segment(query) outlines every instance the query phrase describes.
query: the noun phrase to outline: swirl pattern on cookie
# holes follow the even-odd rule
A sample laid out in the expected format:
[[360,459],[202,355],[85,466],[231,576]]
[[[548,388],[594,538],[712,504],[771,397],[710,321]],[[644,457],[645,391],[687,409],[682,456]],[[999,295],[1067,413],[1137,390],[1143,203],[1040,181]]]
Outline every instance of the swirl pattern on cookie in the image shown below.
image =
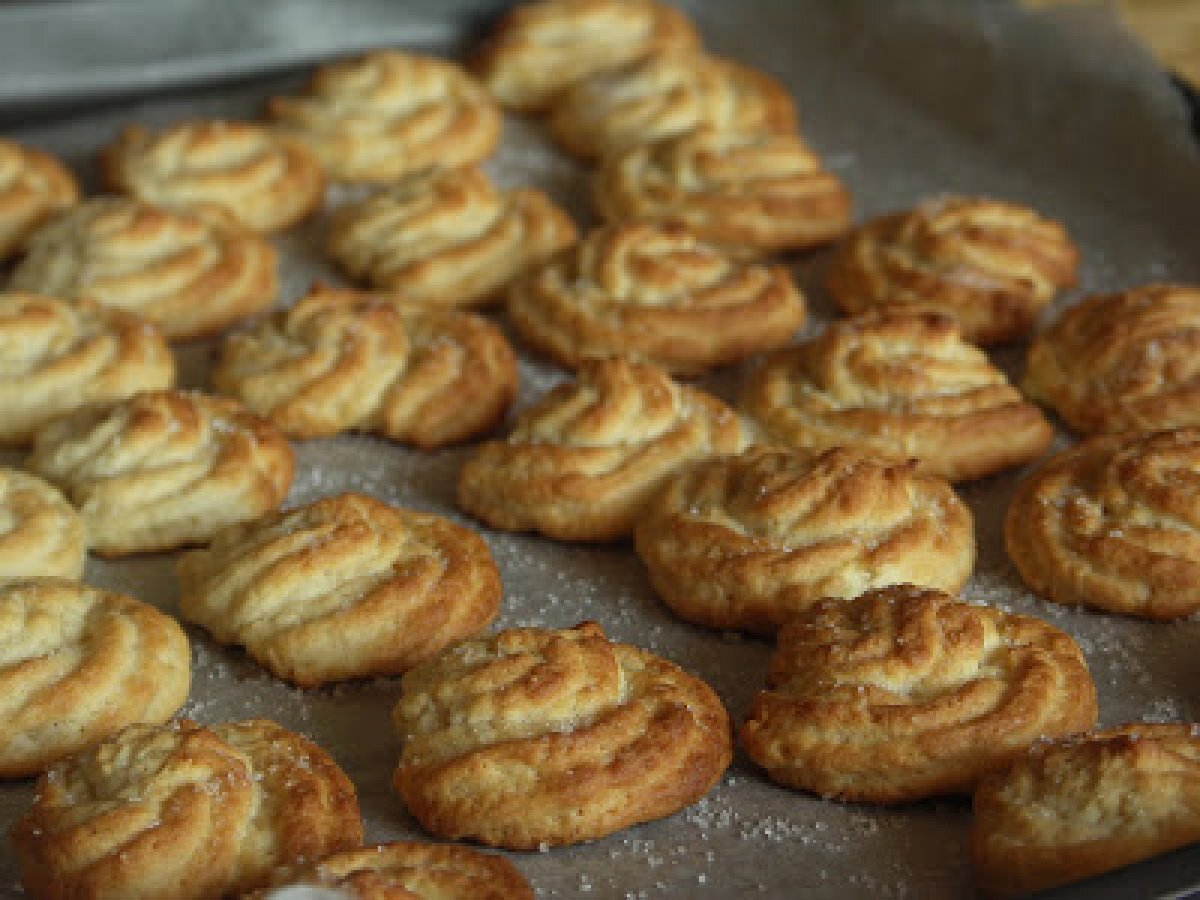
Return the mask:
[[41,479],[18,470],[0,467],[0,579],[22,576],[52,576],[77,579],[82,576],[87,550],[86,526],[82,518],[57,489]]
[[0,261],[18,251],[30,232],[47,218],[77,202],[79,198],[79,188],[74,178],[66,168],[54,158],[40,150],[0,138]]

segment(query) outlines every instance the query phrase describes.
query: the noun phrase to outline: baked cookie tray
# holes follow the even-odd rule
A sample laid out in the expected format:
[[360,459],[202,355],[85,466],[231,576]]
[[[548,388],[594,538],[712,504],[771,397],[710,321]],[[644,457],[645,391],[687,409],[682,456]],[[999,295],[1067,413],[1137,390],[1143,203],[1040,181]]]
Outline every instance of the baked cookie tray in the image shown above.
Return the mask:
[[[942,193],[982,194],[1024,202],[1065,223],[1084,251],[1081,284],[1065,300],[1154,280],[1200,281],[1200,163],[1181,100],[1155,66],[1103,15],[1048,19],[1003,3],[790,2],[786,0],[680,3],[695,16],[711,49],[774,72],[797,96],[803,134],[853,191],[858,219]],[[966,851],[969,802],[951,798],[892,808],[830,802],[775,786],[739,752],[724,779],[706,798],[680,814],[580,846],[511,856],[542,897],[971,897]],[[482,529],[502,572],[506,595],[496,628],[521,625],[567,626],[593,618],[613,637],[660,653],[713,684],[737,722],[763,683],[772,646],[765,641],[704,630],[675,620],[655,597],[630,545],[582,546]],[[1200,720],[1200,621],[1154,624],[1047,605],[1026,592],[1003,550],[1001,521],[1020,472],[961,486],[975,517],[980,558],[965,597],[1045,618],[1077,637],[1099,686],[1101,722]],[[192,695],[182,713],[205,723],[263,715],[308,735],[332,753],[357,784],[370,841],[422,836],[389,786],[399,747],[388,717],[399,692],[398,678],[298,691],[273,678],[238,651],[220,647],[198,629],[189,628],[194,658]],[[193,117],[256,118],[267,96],[297,87],[302,71],[262,73],[290,60],[266,56],[252,80],[100,105],[34,122],[25,111],[1,133],[57,153],[95,188],[94,154],[126,121],[158,125]],[[365,435],[296,443],[298,467],[289,505],[352,489],[472,525],[454,506],[455,477],[471,446],[425,454]],[[591,220],[582,170],[553,148],[535,125],[511,118],[500,152],[487,168],[504,185],[541,185],[585,224]],[[376,32],[380,42],[459,56],[490,5],[485,0],[403,3],[402,22]],[[1190,848],[1060,892],[1055,896],[1128,897],[1172,896],[1200,882],[1200,848]],[[177,602],[174,553],[89,563],[86,579],[173,611]],[[299,297],[314,279],[341,280],[320,258],[322,217],[279,240],[286,261],[283,303]],[[821,286],[824,252],[790,259],[811,308],[810,330],[833,315]],[[520,406],[542,395],[565,374],[522,350]],[[184,385],[204,389],[215,342],[178,345]],[[28,780],[0,785],[0,827],[6,834],[33,796]],[[0,845],[0,897],[20,896],[14,853],[6,837]],[[701,382],[722,397],[733,399],[747,368],[734,366]],[[992,354],[1013,378],[1022,367],[1023,344]],[[347,7],[347,27],[364,30],[354,11]],[[1057,447],[1072,440],[1060,425]],[[333,190],[329,207],[350,192]],[[249,73],[244,55],[233,72]]]

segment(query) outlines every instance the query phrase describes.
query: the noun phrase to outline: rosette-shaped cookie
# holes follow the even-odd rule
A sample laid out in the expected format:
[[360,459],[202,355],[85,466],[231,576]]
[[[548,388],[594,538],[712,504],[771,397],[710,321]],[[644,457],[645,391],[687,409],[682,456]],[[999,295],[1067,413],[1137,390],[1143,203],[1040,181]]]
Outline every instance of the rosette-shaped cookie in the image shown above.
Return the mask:
[[852,600],[823,603],[783,626],[765,690],[758,695],[739,736],[751,759],[764,767],[772,779],[787,786],[849,800],[888,803],[908,801],[945,793],[969,793],[982,777],[1004,766],[1039,738],[1072,734],[1093,727],[1097,713],[1095,688],[1081,651],[1069,635],[1038,619],[959,602],[944,593],[904,585],[873,591]]
[[361,494],[343,494],[218,532],[207,549],[187,553],[177,566],[181,584],[180,607],[184,618],[202,626],[223,643],[244,645],[256,660],[282,678],[308,688],[328,681],[401,673],[453,643],[480,633],[497,614],[501,592],[500,576],[485,543],[477,534],[438,516],[395,508]]
[[67,301],[22,292],[0,293],[0,445],[23,444],[31,441],[36,431],[50,421],[86,405],[124,399],[140,391],[171,387],[175,376],[175,362],[161,333],[142,319],[119,310],[106,308],[86,299]]
[[486,640],[463,643],[406,674],[393,718],[404,745],[394,784],[412,814],[434,835],[517,849],[564,845],[597,838],[632,825],[670,815],[701,798],[721,776],[732,757],[728,715],[709,686],[669,662],[633,646],[610,642],[595,623],[585,623],[568,630],[512,629]]
[[817,156],[795,135],[728,131],[704,128],[652,145],[639,145],[604,160],[591,188],[595,204],[610,223],[627,220],[672,221],[686,224],[696,235],[715,244],[744,251],[761,252],[801,249],[824,243],[841,236],[849,227],[851,196],[835,175],[823,169]]
[[543,262],[576,240],[575,224],[541,192],[530,188],[501,193],[479,169],[471,168],[426,179],[415,179],[341,209],[329,229],[328,253],[356,279],[399,292],[412,301],[439,306],[472,306],[494,301],[502,289],[517,276]]
[[78,751],[134,723],[165,723],[186,701],[190,685],[190,653],[187,638],[175,619],[129,597],[58,578],[0,580],[0,721],[0,776],[27,776],[42,771],[59,758]]
[[791,133],[797,128],[793,101],[784,88],[769,75],[736,62],[694,50],[674,50],[655,53],[638,62],[582,81],[554,98],[547,123],[555,137],[573,154],[586,159],[605,157],[642,144],[649,144],[707,126],[725,130]]
[[261,323],[255,330],[228,337],[212,378],[217,389],[237,397],[293,438],[329,436],[350,429],[368,430],[429,449],[485,432],[504,416],[518,386],[515,356],[499,328],[483,318],[465,313],[429,311],[391,297],[318,287],[296,304]]
[[1154,283],[1117,294],[1091,296],[1067,310],[1031,344],[1022,386],[1034,398],[1051,406],[1072,427],[1081,432],[1145,431],[1200,424],[1200,287]]
[[353,785],[328,754],[306,739],[264,719],[204,727],[185,720],[162,726],[134,726],[56,765],[39,780],[34,805],[15,825],[14,837],[23,888],[37,900],[61,900],[84,897],[106,900],[212,900],[265,885],[274,869],[357,847],[362,840],[362,824]]
[[1056,602],[1157,619],[1172,619],[1200,611],[1200,597],[1195,587],[1200,578],[1200,428],[1189,428],[1148,434],[1130,433],[1096,436],[1053,457],[1019,486],[1006,513],[1005,534],[1008,554],[1025,581],[1041,595]]
[[56,576],[76,579],[82,576],[87,550],[86,527],[82,518],[56,488],[40,479],[17,470],[0,467],[0,579],[18,576]]
[[17,251],[28,234],[46,218],[78,201],[79,189],[75,179],[65,167],[55,159],[42,151],[0,138],[0,260]]
[[249,123],[214,121],[180,122],[155,134],[137,125],[126,127],[100,158],[108,188],[148,202],[168,206],[218,206],[243,226],[259,233],[282,230],[309,215],[321,203],[325,181],[318,161],[306,147],[263,126]]
[[502,16],[472,60],[472,67],[494,96],[507,107],[528,111],[542,109],[564,88],[615,68],[619,68],[659,50],[686,50],[700,47],[700,38],[691,22],[681,12],[657,0],[545,0],[517,5]]
[[468,166],[489,157],[500,139],[501,115],[489,93],[453,61],[390,50],[377,50],[356,58],[338,61],[318,68],[304,96],[273,98],[268,113],[284,133],[298,138],[315,152],[327,174],[334,179],[358,182],[388,182],[417,173]]
[[675,224],[628,223],[609,226],[589,233],[577,246],[511,286],[508,309],[512,323],[529,343],[566,366],[576,367],[585,359],[620,354],[689,375],[786,344],[805,319],[805,302],[785,268],[740,261]]
[[520,416],[506,441],[485,442],[461,470],[457,496],[463,509],[494,527],[513,531],[534,530],[561,540],[612,540],[628,535],[647,502],[673,471],[691,460],[740,451],[744,445],[743,429],[736,415],[719,400],[696,389],[676,383],[660,370],[619,359],[588,362],[580,369],[577,382],[561,384]]
[[1037,406],[1027,401],[980,349],[964,342],[954,322],[938,313],[897,310],[885,310],[829,325],[819,336],[773,356],[748,380],[740,403],[743,411],[758,422],[772,439],[798,448],[817,450],[840,445],[856,445],[890,459],[916,459],[919,471],[956,481],[977,478],[1030,461],[1046,449],[1054,433]]
[[1013,340],[1029,332],[1039,312],[1049,304],[1058,291],[1074,286],[1080,254],[1060,223],[1042,218],[1030,208],[986,199],[948,198],[924,203],[912,210],[875,219],[854,232],[835,255],[828,274],[828,289],[840,306],[851,315],[877,307],[900,306],[934,309],[955,318],[967,338],[981,345]]
[[240,227],[214,207],[199,211],[171,210],[124,198],[96,198],[85,202],[52,219],[29,236],[26,255],[12,277],[11,287],[68,299],[89,297],[109,306],[131,311],[160,326],[168,338],[181,339],[208,334],[272,305],[277,291],[277,255],[270,243]]
[[1021,896],[1107,872],[1200,841],[1200,725],[1135,723],[1077,738],[1036,745],[1009,769],[986,778],[974,792],[970,851],[977,884],[989,898]]
[[232,400],[183,391],[144,392],[118,404],[90,406],[55,422],[40,431],[26,467],[59,486],[86,520],[91,550],[109,556],[168,549],[207,540],[224,526],[258,517],[282,503],[292,479],[295,459],[284,435]]
[[717,628],[772,634],[784,621],[825,598],[852,598],[872,588],[909,582],[957,592],[970,576],[976,554],[971,513],[943,480],[915,474],[911,463],[886,463],[852,448],[836,448],[811,457],[780,449],[753,447],[738,456],[709,460],[681,470],[643,511],[636,528],[636,550],[647,566],[652,584],[675,613],[686,620]]

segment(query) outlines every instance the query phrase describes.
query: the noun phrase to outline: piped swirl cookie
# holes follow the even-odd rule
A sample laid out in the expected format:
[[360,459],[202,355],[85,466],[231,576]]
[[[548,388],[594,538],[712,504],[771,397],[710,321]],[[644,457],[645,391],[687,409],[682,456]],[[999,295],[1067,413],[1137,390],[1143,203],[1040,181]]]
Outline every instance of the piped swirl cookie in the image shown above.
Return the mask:
[[635,647],[609,641],[593,622],[565,630],[511,629],[486,640],[463,643],[405,675],[393,719],[404,745],[394,784],[408,808],[431,834],[516,849],[564,845],[600,837],[629,826],[669,815],[700,799],[720,778],[731,758],[728,715],[709,686],[667,661]]
[[636,525],[636,548],[658,593],[680,618],[710,627],[770,634],[790,618],[825,598],[851,598],[873,588],[909,582],[957,592],[970,576],[976,555],[972,520],[968,508],[941,479],[915,474],[911,463],[886,463],[855,448],[837,448],[812,456],[775,448],[752,447],[741,455],[704,461],[679,471],[646,508]]
[[226,525],[255,518],[279,505],[288,491],[294,470],[293,454],[284,435],[234,401],[191,392],[161,391],[142,393],[116,404],[90,406],[55,422],[40,431],[26,467],[60,487],[87,522],[91,550],[109,556],[167,549],[205,541]]
[[828,287],[835,300],[850,315],[878,307],[917,307],[937,310],[956,319],[968,341],[988,344],[1018,339],[1029,332],[1038,314],[1059,292],[1075,285],[1080,253],[1061,224],[1041,217],[1028,207],[986,199],[953,197],[929,201],[909,211],[879,217],[856,230],[839,249],[828,271]]
[[89,297],[105,305],[136,313],[159,326],[170,339],[184,339],[211,333],[270,306],[278,293],[277,252],[266,240],[236,225],[233,220],[213,207],[198,211],[172,210],[125,198],[97,198],[88,200],[47,222],[28,237],[27,253],[13,275],[11,288],[67,299]]
[[460,471],[457,496],[461,507],[492,527],[513,531],[534,530],[561,540],[613,540],[629,534],[647,502],[675,469],[690,461],[712,455],[738,452],[744,445],[743,429],[736,415],[720,401],[696,389],[676,383],[662,370],[620,359],[586,362],[574,383],[561,384],[519,416],[507,440],[484,443]]
[[305,94],[271,99],[268,114],[283,132],[304,142],[317,156],[330,178],[355,182],[389,182],[417,173],[459,168],[477,163],[491,155],[501,135],[501,112],[487,91],[459,66],[447,60],[390,50],[378,50],[318,68]]
[[79,188],[74,178],[64,166],[51,156],[40,150],[0,138],[0,261],[19,250],[28,234],[47,218],[77,202],[79,198]]
[[575,224],[540,191],[528,188],[503,193],[476,167],[438,175],[431,179],[413,179],[340,210],[330,227],[327,251],[354,278],[401,293],[413,301],[436,306],[474,306],[498,300],[500,292],[512,280],[576,241]]
[[328,436],[350,429],[371,431],[428,449],[474,436],[493,427],[503,416],[517,390],[516,358],[499,328],[479,316],[449,311],[431,311],[393,297],[318,286],[296,304],[260,323],[256,329],[228,337],[212,378],[218,390],[236,397],[293,438]]
[[791,787],[848,800],[884,803],[904,802],[944,793],[969,793],[983,776],[1003,767],[1039,738],[1067,735],[1093,727],[1097,713],[1095,688],[1080,650],[1070,636],[1040,620],[956,601],[946,594],[903,585],[874,591],[852,600],[824,603],[788,623],[781,631],[766,690],[759,694],[740,733],[742,745],[773,780]]
[[819,336],[773,355],[748,381],[741,400],[741,409],[758,422],[772,439],[794,447],[812,450],[851,443],[891,459],[916,459],[920,471],[957,481],[976,478],[1035,459],[1052,440],[1053,430],[1038,408],[1024,399],[983,351],[963,341],[954,322],[937,313],[900,310],[886,310],[831,324]]
[[82,576],[87,550],[87,539],[85,521],[56,488],[41,479],[18,470],[0,467],[0,580],[17,576],[54,576],[77,579]]
[[353,784],[325,752],[308,740],[264,719],[204,726],[185,720],[162,726],[134,726],[58,764],[39,780],[33,806],[16,824],[13,835],[23,888],[36,900],[65,900],[84,896],[101,900],[204,900],[235,895],[266,884],[274,870],[359,846],[363,830]]
[[0,580],[0,721],[0,777],[27,776],[43,771],[54,762],[136,723],[162,724],[185,703],[190,687],[190,653],[187,638],[175,619],[129,597],[58,578]]
[[742,261],[697,237],[685,227],[673,224],[631,223],[608,226],[589,233],[577,246],[512,285],[509,292],[508,315],[521,336],[538,350],[573,368],[585,359],[620,354],[689,375],[786,344],[805,319],[805,301],[785,268]]

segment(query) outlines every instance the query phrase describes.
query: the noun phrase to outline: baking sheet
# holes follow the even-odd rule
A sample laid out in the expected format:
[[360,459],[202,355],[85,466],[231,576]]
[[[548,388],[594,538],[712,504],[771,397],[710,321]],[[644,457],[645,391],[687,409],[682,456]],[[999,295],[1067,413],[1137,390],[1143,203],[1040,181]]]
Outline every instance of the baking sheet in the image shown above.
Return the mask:
[[[944,193],[979,193],[1026,202],[1065,222],[1084,251],[1081,284],[1065,300],[1158,279],[1200,282],[1200,163],[1181,103],[1167,81],[1106,16],[1084,12],[1054,20],[1032,16],[1006,3],[743,0],[737,3],[680,3],[696,17],[711,48],[774,72],[797,95],[803,134],[853,190],[859,218]],[[965,800],[937,800],[890,810],[828,802],[774,786],[739,753],[721,785],[690,810],[583,846],[511,856],[543,897],[962,897],[971,895],[964,845],[970,810]],[[503,574],[506,601],[496,628],[524,624],[560,627],[595,618],[612,637],[653,649],[711,682],[739,722],[764,679],[771,648],[767,642],[707,631],[675,621],[655,598],[630,546],[587,547],[483,530]],[[1100,690],[1102,722],[1200,720],[1200,622],[1150,624],[1045,605],[1026,592],[1003,553],[1000,518],[1019,476],[1010,473],[960,488],[975,514],[980,559],[965,596],[1048,619],[1077,636]],[[399,692],[396,678],[306,691],[289,688],[193,627],[194,687],[184,713],[205,723],[262,714],[309,735],[334,754],[358,786],[369,841],[421,836],[388,785],[399,750],[388,716]],[[292,506],[350,488],[472,525],[454,506],[454,479],[470,447],[424,455],[365,435],[297,443],[298,475],[288,501]],[[93,154],[126,121],[160,125],[187,117],[254,117],[269,94],[296,88],[299,73],[170,97],[113,105],[2,130],[8,137],[46,147],[91,180]],[[584,221],[588,214],[579,168],[556,152],[531,124],[510,119],[501,152],[488,168],[504,184],[539,183]],[[1200,850],[1195,848],[1059,893],[1063,896],[1165,896],[1200,880]],[[130,593],[170,611],[176,606],[173,554],[88,564],[88,581]],[[462,36],[443,27],[450,12],[462,28],[486,2],[405,4],[412,28],[398,45],[451,53]],[[300,297],[314,277],[338,279],[317,257],[323,219],[281,239],[287,263],[283,301]],[[791,259],[818,323],[833,315],[819,283],[825,253]],[[520,404],[527,404],[565,376],[558,369],[522,354]],[[205,388],[213,344],[194,343],[179,352],[185,384]],[[6,832],[31,799],[32,781],[0,785],[0,828]],[[19,896],[12,848],[0,846],[0,896]],[[737,366],[703,382],[712,391],[732,399],[744,372]],[[1020,370],[1023,347],[992,354],[1013,376]]]

